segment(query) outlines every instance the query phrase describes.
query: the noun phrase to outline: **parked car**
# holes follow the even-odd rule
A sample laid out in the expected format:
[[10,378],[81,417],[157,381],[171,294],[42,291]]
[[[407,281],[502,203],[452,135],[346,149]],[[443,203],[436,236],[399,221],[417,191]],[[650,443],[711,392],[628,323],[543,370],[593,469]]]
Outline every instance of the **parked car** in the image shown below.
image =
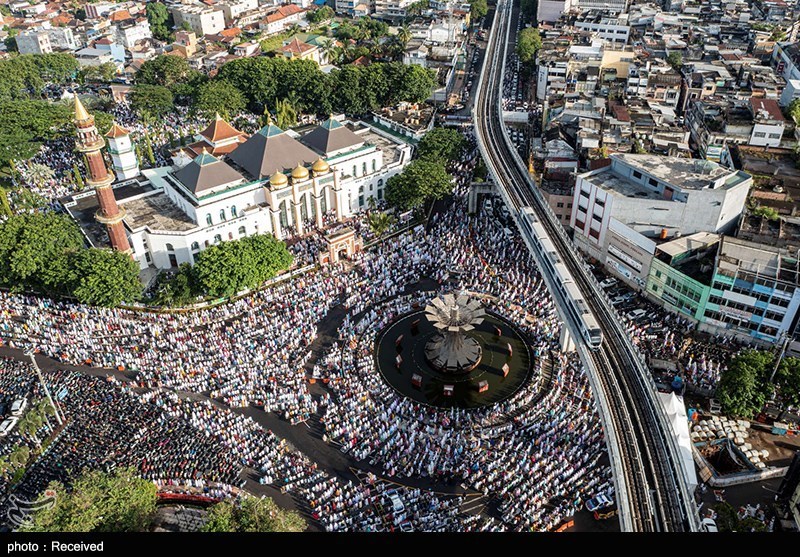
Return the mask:
[[604,493],[600,493],[592,498],[586,501],[585,507],[587,511],[592,512],[610,507],[614,505],[614,501],[609,496]]
[[701,522],[701,527],[702,531],[709,532],[718,532],[718,528],[715,521],[713,519],[706,517]]
[[413,526],[412,525],[409,521],[404,521],[399,525],[400,531],[405,532],[413,532],[414,530]]
[[610,277],[600,282],[600,286],[604,289],[610,288],[618,284],[618,280],[614,278]]
[[395,489],[389,489],[384,493],[390,502],[392,507],[392,510],[396,515],[405,511],[405,507],[399,495]]
[[4,437],[12,431],[19,419],[20,418],[14,417],[9,417],[3,421],[0,425],[0,437]]
[[15,400],[11,407],[11,414],[14,416],[18,416],[23,413],[27,406],[27,398],[20,398]]
[[647,312],[646,310],[641,308],[636,308],[638,309],[633,310],[627,314],[628,319],[633,320],[635,320],[645,315]]

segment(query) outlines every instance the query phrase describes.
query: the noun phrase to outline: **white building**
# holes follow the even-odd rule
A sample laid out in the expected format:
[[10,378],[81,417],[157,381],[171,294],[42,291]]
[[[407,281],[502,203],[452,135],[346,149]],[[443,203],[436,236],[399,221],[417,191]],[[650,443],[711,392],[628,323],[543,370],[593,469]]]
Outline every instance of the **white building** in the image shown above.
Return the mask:
[[258,7],[258,0],[224,0],[215,4],[215,5],[223,10],[226,25],[232,26],[233,22],[246,12],[257,9]]
[[128,180],[134,178],[140,174],[140,171],[134,148],[130,138],[130,132],[126,129],[114,122],[111,129],[105,136],[107,139],[108,151],[112,160],[112,169],[118,180]]
[[176,27],[180,27],[183,22],[187,22],[197,35],[214,35],[219,33],[225,29],[225,20],[223,10],[204,6],[192,5],[178,5],[171,8]]
[[775,44],[772,57],[772,64],[776,69],[777,73],[783,77],[787,81],[794,79],[800,79],[800,43],[779,42]]
[[263,19],[258,24],[260,30],[264,31],[266,35],[276,34],[282,32],[285,28],[301,21],[305,16],[305,10],[294,4],[288,4],[281,7],[269,14]]
[[48,54],[53,52],[53,50],[48,33],[43,29],[34,29],[19,34],[16,38],[16,43],[20,54]]
[[644,289],[657,241],[698,232],[724,233],[734,228],[744,207],[752,180],[749,175],[741,171],[731,170],[709,161],[651,155],[612,154],[610,166],[579,175],[575,186],[570,224],[574,230],[574,242],[577,247],[599,261],[615,274],[630,284]]
[[[271,233],[281,239],[291,230],[302,235],[311,222],[321,228],[324,223],[323,216],[341,220],[366,207],[368,198],[383,199],[387,179],[401,171],[410,162],[412,145],[361,122],[341,122],[332,118],[320,125],[298,131],[283,131],[271,123],[248,138],[218,117],[199,137],[191,151],[201,153],[191,158],[178,152],[173,166],[144,170],[141,175],[128,180],[120,179],[114,188],[115,197],[125,212],[124,224],[139,267],[172,268],[185,262],[192,263],[202,250],[216,243],[255,234]],[[91,191],[61,201],[72,216],[77,219],[93,245],[106,245],[106,231],[93,220],[98,202]],[[118,162],[111,153],[115,168],[127,166],[120,154]],[[117,151],[125,150],[118,138],[114,138]]]
[[405,17],[407,8],[414,3],[415,0],[374,0],[374,12],[376,16],[391,18],[396,18]]
[[800,79],[789,79],[781,95],[779,103],[781,107],[787,107],[791,104],[793,100],[800,98]]
[[138,21],[132,18],[116,24],[114,28],[116,40],[117,43],[123,45],[126,49],[130,49],[137,43],[135,42],[152,38],[152,33],[147,19],[143,18]]
[[581,30],[596,33],[604,40],[623,44],[627,44],[630,34],[630,27],[627,23],[627,16],[611,17],[601,13],[594,13],[575,21],[574,26]]
[[537,65],[537,99],[541,101],[545,100],[551,92],[566,91],[566,79],[569,66],[569,61],[567,57],[554,55],[538,59]]
[[560,18],[562,14],[570,10],[574,0],[539,0],[537,7],[537,21],[554,22]]
[[785,128],[785,121],[777,101],[770,99],[753,97],[750,100],[753,117],[753,127],[749,143],[751,145],[756,146],[779,147],[781,142]]

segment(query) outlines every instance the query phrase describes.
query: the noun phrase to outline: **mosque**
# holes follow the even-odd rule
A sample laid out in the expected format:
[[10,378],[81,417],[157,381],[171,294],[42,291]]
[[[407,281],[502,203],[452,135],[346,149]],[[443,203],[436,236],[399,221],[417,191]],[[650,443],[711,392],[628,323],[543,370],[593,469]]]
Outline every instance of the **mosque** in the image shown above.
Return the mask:
[[[108,246],[130,253],[142,269],[171,269],[185,262],[193,264],[199,252],[214,244],[250,235],[270,233],[281,239],[290,234],[304,235],[311,225],[321,229],[326,222],[342,221],[367,206],[368,198],[383,199],[387,179],[401,172],[411,159],[412,146],[402,139],[366,123],[331,117],[322,124],[284,131],[271,122],[249,137],[218,116],[188,145],[173,152],[171,166],[140,170],[129,131],[115,123],[103,139],[96,130],[93,119],[76,96],[75,107],[78,149],[86,156],[88,190],[61,199],[62,204],[79,224],[92,247]],[[112,164],[108,169],[102,151],[106,145]]]

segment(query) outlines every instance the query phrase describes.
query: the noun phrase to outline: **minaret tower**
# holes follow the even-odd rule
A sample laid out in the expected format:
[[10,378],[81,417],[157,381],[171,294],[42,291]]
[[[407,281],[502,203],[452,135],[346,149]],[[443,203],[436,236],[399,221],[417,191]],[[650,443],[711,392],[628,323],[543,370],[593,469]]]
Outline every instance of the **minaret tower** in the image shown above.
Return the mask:
[[126,129],[114,122],[110,131],[104,136],[107,138],[108,150],[111,156],[112,162],[112,170],[119,180],[126,180],[134,178],[140,174],[140,170],[132,142],[131,143],[130,132]]
[[94,214],[97,221],[106,225],[111,244],[114,249],[126,253],[131,253],[131,248],[122,221],[125,214],[124,210],[118,207],[111,185],[114,180],[114,175],[106,166],[101,149],[105,146],[105,142],[96,129],[93,116],[88,113],[76,94],[75,99],[75,122],[77,130],[76,149],[84,154],[87,167],[86,183],[94,188],[100,209]]

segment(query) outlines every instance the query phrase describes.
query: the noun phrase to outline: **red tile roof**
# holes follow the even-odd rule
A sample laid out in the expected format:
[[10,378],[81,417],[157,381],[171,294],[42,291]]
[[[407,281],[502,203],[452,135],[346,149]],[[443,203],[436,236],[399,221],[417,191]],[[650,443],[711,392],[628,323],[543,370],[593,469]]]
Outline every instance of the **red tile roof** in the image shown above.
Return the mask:
[[219,33],[220,35],[224,37],[231,38],[239,36],[242,32],[242,29],[238,27],[233,27],[235,28],[225,29]]
[[244,135],[240,131],[236,129],[227,122],[217,115],[214,121],[200,133],[204,137],[211,143]]
[[119,10],[114,12],[109,15],[109,20],[112,22],[118,22],[127,20],[132,18],[132,17],[129,11],[125,9]]
[[115,138],[130,134],[130,131],[117,124],[117,122],[113,122],[111,129],[109,131],[105,136],[109,138]]
[[776,100],[772,99],[760,98],[752,97],[750,100],[751,105],[755,114],[762,110],[766,111],[773,120],[783,122],[784,118],[781,110]]
[[282,52],[300,55],[316,48],[300,41],[296,38],[293,39],[286,45],[281,48]]

